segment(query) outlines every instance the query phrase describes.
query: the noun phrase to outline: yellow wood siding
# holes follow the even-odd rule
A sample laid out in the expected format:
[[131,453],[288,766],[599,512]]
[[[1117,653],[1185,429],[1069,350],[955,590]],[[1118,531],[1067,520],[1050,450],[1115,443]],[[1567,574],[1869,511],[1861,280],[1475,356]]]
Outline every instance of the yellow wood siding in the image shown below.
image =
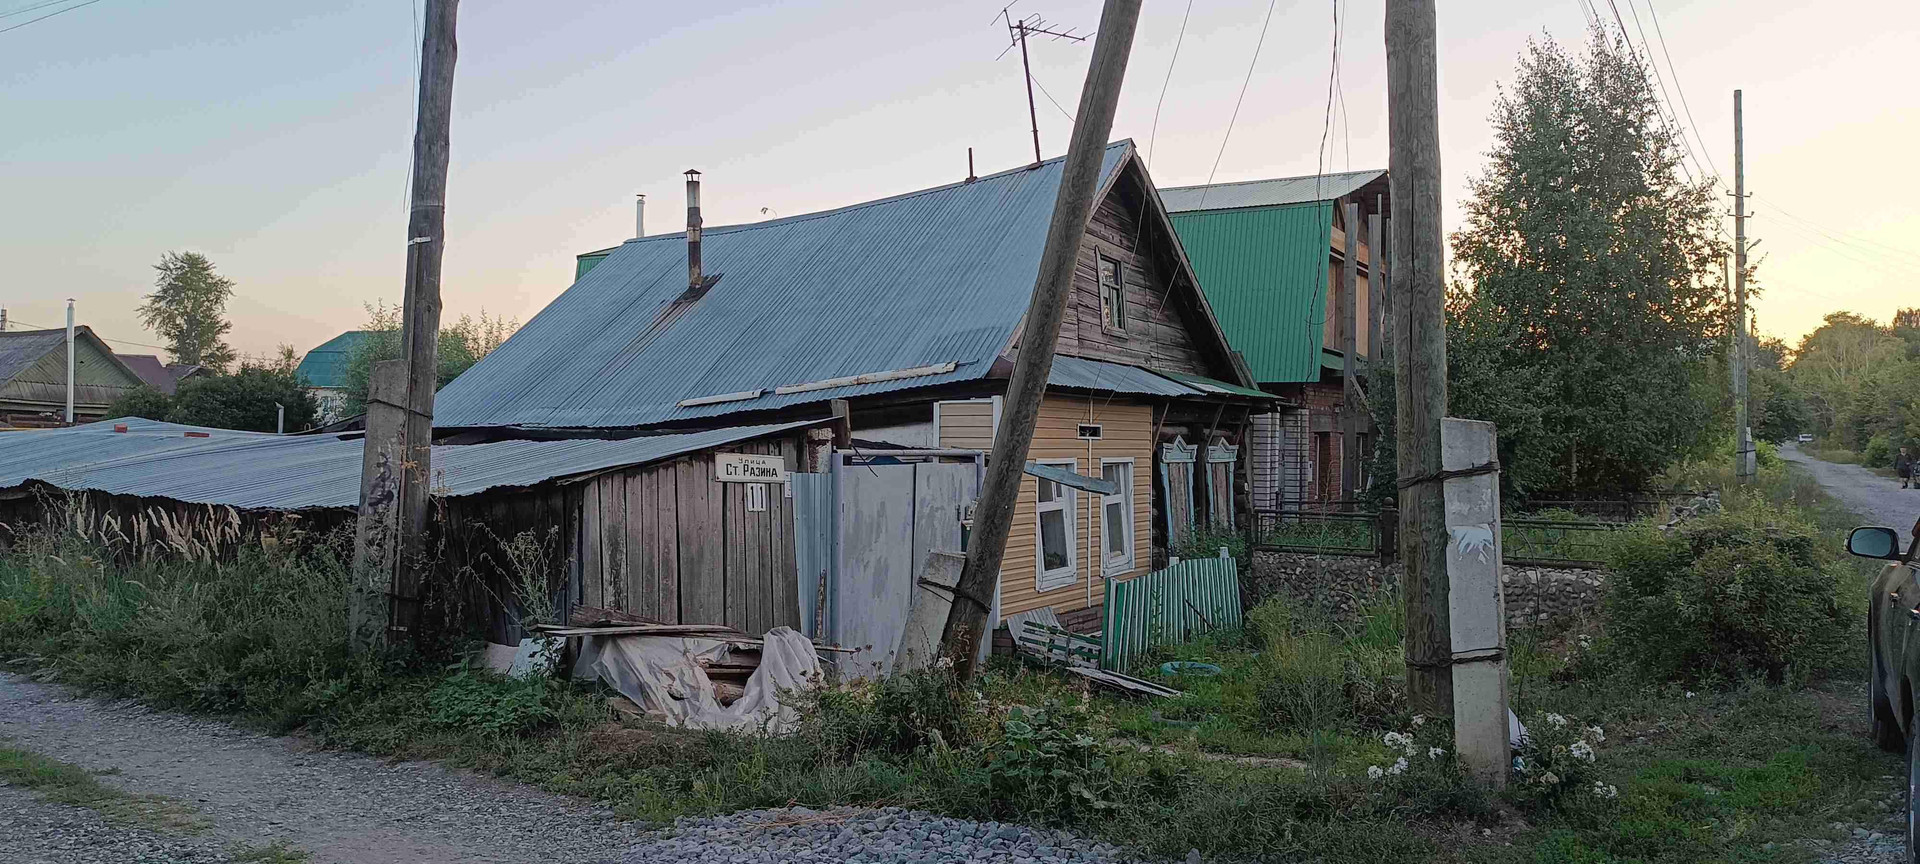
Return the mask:
[[[1151,523],[1153,487],[1152,406],[1133,403],[1122,397],[1048,395],[1042,405],[1029,458],[1034,461],[1073,459],[1076,472],[1099,477],[1101,459],[1133,459],[1134,564],[1130,574],[1143,574],[1151,565]],[[1000,594],[1002,615],[1048,607],[1064,613],[1104,602],[1102,559],[1105,539],[1099,535],[1100,496],[1075,490],[1075,582],[1042,593],[1036,581],[1038,529],[1037,510],[1038,486],[1033,477],[1024,477],[1002,566]],[[990,435],[990,403],[942,403],[942,446],[987,450],[991,444],[967,433],[974,427],[948,421],[972,410],[984,409]],[[1100,423],[1103,439],[1090,442],[1077,437],[1080,423]]]
[[941,447],[946,448],[979,450],[985,452],[991,449],[995,432],[993,424],[993,404],[991,400],[969,400],[965,401],[947,401],[939,403],[937,412]]

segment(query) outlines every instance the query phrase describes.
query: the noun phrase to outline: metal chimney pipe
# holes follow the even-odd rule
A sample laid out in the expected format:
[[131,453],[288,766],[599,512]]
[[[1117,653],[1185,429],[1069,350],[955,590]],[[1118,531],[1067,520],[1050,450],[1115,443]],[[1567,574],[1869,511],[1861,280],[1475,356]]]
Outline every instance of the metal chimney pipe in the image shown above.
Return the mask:
[[75,376],[76,372],[75,345],[74,300],[70,297],[67,301],[65,338],[66,346],[66,379],[64,420],[69,426],[75,422]]
[[691,168],[686,173],[687,225],[686,235],[687,245],[687,258],[690,289],[697,291],[703,284],[703,278],[701,258],[701,227],[702,223],[700,199],[700,171]]
[[645,237],[645,213],[646,197],[644,193],[640,193],[636,195],[635,214],[635,238]]

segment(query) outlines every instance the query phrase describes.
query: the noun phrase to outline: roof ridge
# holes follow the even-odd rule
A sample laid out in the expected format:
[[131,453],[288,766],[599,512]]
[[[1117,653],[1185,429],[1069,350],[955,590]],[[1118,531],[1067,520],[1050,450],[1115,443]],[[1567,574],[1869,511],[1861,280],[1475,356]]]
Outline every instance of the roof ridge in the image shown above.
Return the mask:
[[1169,187],[1161,187],[1160,192],[1182,191],[1277,182],[1305,180],[1316,178],[1342,177],[1363,174],[1386,174],[1387,168],[1379,169],[1364,169],[1336,172],[1330,172],[1282,177],[1265,178],[1237,181],[1228,181],[1219,183]]
[[[1032,171],[1064,161],[1066,154],[1036,163],[1015,167],[975,178],[897,194],[823,210],[749,223],[703,227],[703,236],[796,224],[880,205],[894,203]],[[629,239],[618,246],[581,254],[595,254],[601,251],[611,251],[630,244],[659,240],[683,238],[686,232],[682,231]],[[1129,148],[1135,146],[1130,137],[1108,143],[1102,150],[1102,155],[1117,148]]]

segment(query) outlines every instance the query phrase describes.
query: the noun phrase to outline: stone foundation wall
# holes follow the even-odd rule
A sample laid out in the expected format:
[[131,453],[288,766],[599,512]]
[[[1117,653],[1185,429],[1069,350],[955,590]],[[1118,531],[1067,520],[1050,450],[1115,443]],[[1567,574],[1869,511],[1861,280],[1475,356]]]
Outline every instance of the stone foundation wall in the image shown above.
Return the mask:
[[[1257,552],[1244,580],[1248,609],[1271,596],[1283,595],[1341,621],[1353,621],[1361,607],[1385,593],[1396,590],[1403,572],[1399,563],[1384,566],[1372,558]],[[1508,630],[1555,626],[1596,612],[1606,573],[1595,570],[1506,565],[1502,569]]]

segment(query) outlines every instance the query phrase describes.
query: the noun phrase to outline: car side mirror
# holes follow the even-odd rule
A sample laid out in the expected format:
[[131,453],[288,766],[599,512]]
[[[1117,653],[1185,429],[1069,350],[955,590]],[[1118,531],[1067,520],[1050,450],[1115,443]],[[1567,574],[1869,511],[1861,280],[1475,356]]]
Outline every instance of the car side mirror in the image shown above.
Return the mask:
[[1899,534],[1893,529],[1882,527],[1856,527],[1849,534],[1847,545],[1848,552],[1856,556],[1875,559],[1892,560],[1899,560],[1903,558]]

